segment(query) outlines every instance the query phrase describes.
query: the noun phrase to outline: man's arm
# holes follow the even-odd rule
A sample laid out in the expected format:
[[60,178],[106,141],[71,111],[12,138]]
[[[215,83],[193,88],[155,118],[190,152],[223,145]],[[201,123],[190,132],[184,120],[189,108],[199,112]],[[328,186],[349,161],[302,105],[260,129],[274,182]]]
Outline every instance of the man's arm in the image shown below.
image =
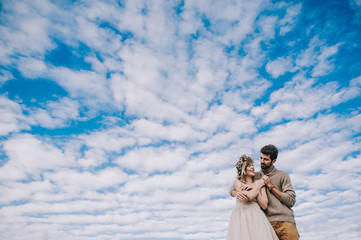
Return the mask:
[[236,191],[237,192],[234,187],[234,185],[232,185],[229,191],[229,194],[233,197],[237,196],[236,195]]
[[283,195],[281,191],[277,189],[274,185],[270,183],[271,184],[266,185],[270,192],[274,194],[277,198],[281,200],[282,199],[282,195]]
[[283,193],[280,199],[280,201],[286,205],[286,206],[290,207],[294,206],[294,205],[296,201],[296,196],[295,191],[291,183],[291,181],[289,176],[286,172],[281,180],[281,181]]
[[292,207],[295,203],[295,192],[292,185],[288,174],[286,173],[282,176],[281,181],[281,190],[277,189],[271,182],[268,176],[264,176],[262,177],[265,181],[266,185],[270,192],[274,194],[282,203],[289,207]]

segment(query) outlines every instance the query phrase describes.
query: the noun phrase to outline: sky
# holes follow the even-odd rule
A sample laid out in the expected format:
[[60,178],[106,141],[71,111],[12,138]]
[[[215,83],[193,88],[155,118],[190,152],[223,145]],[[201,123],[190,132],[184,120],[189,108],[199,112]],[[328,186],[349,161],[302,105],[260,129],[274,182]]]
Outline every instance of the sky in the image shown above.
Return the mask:
[[94,0],[82,1],[60,0],[1,0],[0,8],[0,239],[14,240],[53,239],[134,239],[147,240],[182,239],[207,240],[226,239],[229,218],[236,203],[228,191],[236,175],[235,163],[240,155],[246,154],[254,158],[256,171],[260,169],[258,149],[267,144],[274,144],[280,149],[275,168],[288,172],[296,192],[295,219],[302,240],[355,240],[361,238],[361,41],[361,0],[307,0],[303,1],[239,0],[168,0]]

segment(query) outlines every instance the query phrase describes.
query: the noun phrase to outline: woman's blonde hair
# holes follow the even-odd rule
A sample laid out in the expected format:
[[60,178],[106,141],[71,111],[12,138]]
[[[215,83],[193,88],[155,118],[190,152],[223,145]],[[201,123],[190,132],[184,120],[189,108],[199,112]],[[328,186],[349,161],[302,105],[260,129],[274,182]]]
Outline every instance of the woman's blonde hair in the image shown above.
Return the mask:
[[[237,172],[238,176],[237,177],[241,182],[245,183],[245,171],[247,166],[252,165],[253,165],[253,158],[250,157],[246,155],[242,155],[239,159],[236,165]],[[252,181],[254,181],[254,175],[252,178]]]

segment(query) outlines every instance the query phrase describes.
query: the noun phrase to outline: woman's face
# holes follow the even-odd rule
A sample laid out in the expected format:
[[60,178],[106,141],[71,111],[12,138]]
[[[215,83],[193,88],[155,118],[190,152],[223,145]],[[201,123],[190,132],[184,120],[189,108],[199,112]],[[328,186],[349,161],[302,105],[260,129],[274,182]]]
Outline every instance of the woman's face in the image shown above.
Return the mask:
[[254,170],[255,172],[253,164],[249,164],[246,168],[245,171],[245,175],[247,176],[251,176],[253,177],[255,175]]

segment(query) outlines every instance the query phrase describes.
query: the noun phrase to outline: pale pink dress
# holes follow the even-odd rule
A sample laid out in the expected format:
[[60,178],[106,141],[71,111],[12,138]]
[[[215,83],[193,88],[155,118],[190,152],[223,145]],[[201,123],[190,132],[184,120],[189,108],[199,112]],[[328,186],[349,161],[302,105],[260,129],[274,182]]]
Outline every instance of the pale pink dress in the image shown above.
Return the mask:
[[265,214],[261,209],[256,200],[243,203],[236,201],[236,206],[232,212],[229,223],[228,232],[228,240],[278,240],[278,238]]

